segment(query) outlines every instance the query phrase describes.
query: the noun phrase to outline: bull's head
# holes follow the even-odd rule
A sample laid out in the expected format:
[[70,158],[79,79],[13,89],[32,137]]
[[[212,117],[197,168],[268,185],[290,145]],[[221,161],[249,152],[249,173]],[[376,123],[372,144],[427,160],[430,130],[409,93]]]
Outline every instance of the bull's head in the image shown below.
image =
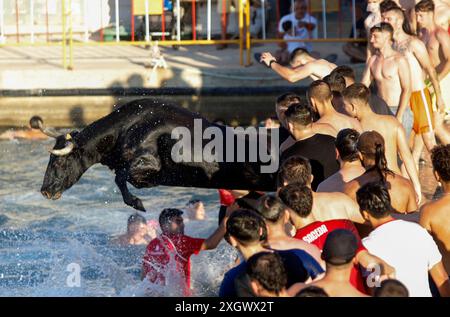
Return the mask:
[[78,132],[74,131],[69,134],[63,135],[58,135],[54,129],[44,127],[41,119],[36,126],[45,134],[56,139],[56,143],[53,149],[49,151],[51,154],[44,178],[43,184],[41,188],[41,192],[46,198],[55,200],[60,198],[63,192],[68,189],[77,182],[85,170],[82,166],[81,151],[77,146],[74,137]]

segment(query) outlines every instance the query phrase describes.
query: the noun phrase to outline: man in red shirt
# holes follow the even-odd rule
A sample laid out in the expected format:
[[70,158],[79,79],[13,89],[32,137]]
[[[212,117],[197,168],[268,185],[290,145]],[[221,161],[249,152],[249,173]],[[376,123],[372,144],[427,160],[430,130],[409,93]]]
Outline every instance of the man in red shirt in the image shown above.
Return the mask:
[[152,283],[176,288],[184,290],[184,295],[189,295],[190,291],[190,258],[192,254],[197,254],[201,251],[215,249],[223,237],[226,231],[225,225],[231,209],[227,213],[225,217],[215,232],[208,239],[193,238],[184,234],[183,212],[179,209],[167,208],[162,211],[159,217],[159,221],[162,232],[160,236],[152,240],[147,247],[143,260],[142,273],[141,279],[147,277]]
[[304,185],[296,183],[292,183],[282,188],[281,188],[278,194],[283,203],[289,208],[290,218],[292,223],[296,229],[295,238],[314,244],[322,251],[324,247],[326,239],[329,233],[337,229],[346,229],[353,233],[357,239],[358,245],[355,264],[350,277],[350,282],[361,292],[368,294],[365,283],[360,272],[359,266],[366,268],[377,266],[381,269],[382,275],[387,275],[391,278],[395,271],[392,267],[379,258],[370,254],[363,246],[360,237],[356,228],[350,220],[344,219],[339,219],[323,221],[317,221],[312,213],[313,198],[311,189]]

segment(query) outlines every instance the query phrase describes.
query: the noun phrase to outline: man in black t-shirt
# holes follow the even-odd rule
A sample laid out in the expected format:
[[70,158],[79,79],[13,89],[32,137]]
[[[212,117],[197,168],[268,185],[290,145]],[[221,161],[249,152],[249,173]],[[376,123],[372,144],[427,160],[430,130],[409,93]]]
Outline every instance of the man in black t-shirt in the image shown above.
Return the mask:
[[315,133],[312,128],[312,113],[311,108],[307,105],[298,103],[291,105],[285,113],[288,128],[292,136],[295,138],[296,142],[282,153],[280,160],[281,164],[288,158],[292,156],[302,156],[310,160],[312,171],[314,177],[311,186],[314,191],[320,182],[337,172],[339,169],[339,165],[336,159],[335,145],[335,138],[329,135]]

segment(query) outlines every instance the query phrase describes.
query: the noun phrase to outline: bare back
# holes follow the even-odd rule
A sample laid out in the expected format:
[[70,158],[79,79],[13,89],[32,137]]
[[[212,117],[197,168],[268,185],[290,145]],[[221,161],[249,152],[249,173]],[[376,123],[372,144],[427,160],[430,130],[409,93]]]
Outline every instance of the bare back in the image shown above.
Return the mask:
[[447,273],[450,273],[450,199],[450,195],[447,195],[435,201],[425,204],[421,209],[420,223],[424,228],[428,230],[435,240],[443,257],[442,261],[446,269]]
[[324,221],[336,219],[347,219],[359,223],[364,223],[364,220],[360,214],[358,205],[349,197],[343,193],[338,192],[328,193],[315,192],[313,195],[313,202],[312,213],[315,219],[319,221]]
[[285,250],[298,249],[303,250],[313,257],[319,264],[324,267],[323,259],[322,261],[321,257],[321,252],[318,247],[312,244],[306,242],[302,240],[288,237],[282,237],[273,238],[269,237],[268,242],[271,248],[275,250]]
[[320,183],[317,189],[317,192],[344,192],[345,184],[358,177],[362,175],[366,171],[361,165],[357,166],[351,166],[343,168],[337,172]]
[[327,114],[321,117],[316,123],[327,124],[331,125],[337,132],[348,128],[353,129],[359,132],[363,131],[362,130],[361,126],[358,120],[349,116],[340,113],[334,110],[333,114],[329,115]]
[[[417,211],[418,207],[415,198],[415,191],[410,181],[402,176],[395,174],[394,175],[388,174],[386,178],[387,180],[388,191],[390,195],[392,208],[401,213]],[[356,191],[364,185],[370,182],[376,182],[381,180],[379,173],[374,170],[372,171],[368,171],[364,174],[345,185],[345,194],[346,194],[356,201]]]
[[328,280],[326,276],[322,279],[305,286],[316,286],[321,288],[331,297],[368,297],[359,291],[348,282],[342,282],[332,281]]
[[389,169],[398,174],[401,175],[401,171],[398,165],[398,155],[399,149],[398,142],[398,129],[400,128],[400,124],[398,120],[394,117],[386,115],[373,114],[366,119],[361,120],[361,124],[364,131],[375,131],[381,134],[385,142],[385,154],[388,166]]
[[308,63],[312,72],[310,76],[313,80],[317,80],[322,79],[329,74],[338,66],[332,63],[331,63],[324,59],[319,59]]

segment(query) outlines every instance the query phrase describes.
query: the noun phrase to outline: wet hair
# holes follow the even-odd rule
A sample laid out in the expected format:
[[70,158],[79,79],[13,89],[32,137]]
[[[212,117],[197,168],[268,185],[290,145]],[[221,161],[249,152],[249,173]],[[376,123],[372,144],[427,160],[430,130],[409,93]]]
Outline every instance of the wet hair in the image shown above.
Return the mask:
[[199,199],[191,199],[191,201],[190,199],[186,205],[187,206],[192,206],[196,205],[196,204],[201,202],[201,200]]
[[370,32],[371,34],[375,32],[387,32],[390,34],[390,38],[393,39],[393,36],[394,32],[393,28],[390,24],[385,22],[380,22],[382,23],[377,24],[370,29]]
[[127,221],[127,225],[128,227],[134,224],[138,224],[140,223],[145,224],[147,223],[146,218],[141,215],[137,213],[135,213],[130,216],[129,217]]
[[246,272],[250,280],[257,281],[266,291],[274,292],[278,295],[282,290],[286,288],[288,282],[286,269],[285,269],[283,261],[279,254],[275,252],[260,252],[250,257],[247,262]]
[[346,84],[345,79],[343,76],[336,73],[328,75],[322,79],[329,84],[330,88],[333,93],[335,92],[342,93],[342,91],[346,88]]
[[346,128],[340,131],[337,135],[335,142],[336,149],[338,150],[341,160],[345,162],[351,162],[359,160],[357,145],[359,136],[360,136],[359,132],[353,129]]
[[276,101],[276,106],[281,109],[285,111],[286,110],[293,104],[295,103],[299,103],[301,101],[301,97],[294,93],[290,92],[289,92],[279,96]]
[[286,21],[282,23],[282,29],[285,31],[283,32],[288,32],[292,27],[292,21]]
[[313,202],[312,191],[309,187],[298,183],[294,183],[288,185],[281,188],[278,194],[282,202],[289,208],[302,218],[305,218],[311,214]]
[[262,197],[259,202],[258,209],[259,214],[267,221],[274,223],[278,222],[284,214],[286,207],[280,199],[274,195],[269,194]]
[[358,190],[356,194],[357,202],[359,206],[361,211],[367,211],[373,218],[380,219],[386,217],[390,214],[393,209],[391,205],[391,201],[389,193],[386,184],[382,182],[371,182],[364,185]]
[[388,279],[381,282],[380,287],[376,287],[374,293],[374,297],[409,297],[409,294],[408,290],[403,283],[395,279]]
[[179,209],[173,208],[166,208],[162,210],[159,216],[159,223],[161,228],[162,228],[168,224],[174,219],[172,218],[178,217],[183,215],[183,211]]
[[386,182],[386,178],[388,174],[393,175],[395,174],[388,168],[387,160],[385,154],[385,144],[384,139],[378,132],[374,131],[366,131],[359,136],[358,143],[358,149],[361,154],[365,157],[374,160],[375,162],[374,166],[367,170],[366,173],[376,170],[379,174],[383,182]]
[[329,297],[329,295],[325,292],[323,288],[315,286],[309,286],[305,288],[304,288],[298,292],[295,296],[296,297]]
[[[261,241],[265,242],[267,239],[267,229],[263,217],[254,211],[241,209],[232,213],[228,220],[226,224],[226,232],[227,240],[231,236],[240,242],[241,244],[246,245],[254,244],[256,242]],[[260,233],[262,229],[262,234]]]
[[415,11],[418,12],[434,12],[435,6],[433,1],[431,0],[422,0],[416,4],[415,7]]
[[340,75],[344,77],[345,80],[345,77],[353,79],[351,80],[356,80],[356,77],[354,69],[350,67],[345,65],[343,65],[336,67],[330,74],[331,77],[334,74]]
[[43,121],[41,117],[39,116],[34,116],[29,120],[29,124],[32,129],[39,129],[39,125],[43,123]]
[[355,83],[345,88],[342,92],[342,96],[346,99],[361,100],[364,104],[368,104],[371,93],[370,94],[370,89],[365,86],[364,84],[360,83]]
[[299,183],[303,185],[309,185],[311,180],[312,170],[311,165],[308,159],[304,157],[300,156],[291,156],[283,162],[279,170],[277,175],[277,179],[278,187],[282,187],[286,182],[287,184],[294,183]]
[[293,62],[297,57],[310,56],[309,52],[306,49],[302,48],[296,48],[290,55],[290,62]]
[[444,182],[450,182],[450,145],[440,145],[442,146],[437,146],[432,149],[431,154],[431,159],[433,168]]
[[328,101],[328,100],[332,99],[332,92],[330,86],[326,81],[322,80],[317,80],[310,84],[310,85],[308,89],[308,94],[309,98],[313,98],[319,101],[320,102]]
[[293,104],[286,110],[285,115],[287,120],[292,123],[301,125],[303,126],[307,126],[313,122],[313,113],[311,108],[309,105],[300,103],[297,103]]
[[395,8],[400,8],[397,4],[397,3],[391,0],[385,0],[380,3],[380,12],[383,13]]

